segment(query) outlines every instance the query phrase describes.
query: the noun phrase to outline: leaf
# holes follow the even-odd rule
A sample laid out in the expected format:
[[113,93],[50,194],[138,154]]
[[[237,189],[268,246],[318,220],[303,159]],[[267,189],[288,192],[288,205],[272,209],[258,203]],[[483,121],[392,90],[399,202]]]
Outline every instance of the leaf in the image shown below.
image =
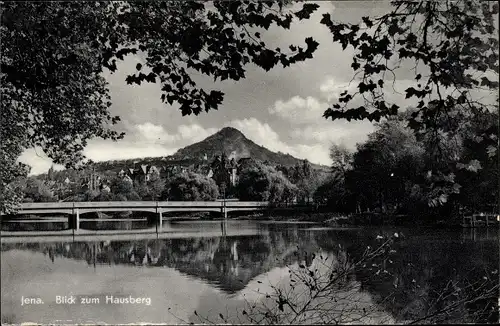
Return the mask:
[[369,17],[362,17],[362,20],[365,25],[369,28],[371,28],[373,26],[373,22],[371,21]]
[[308,19],[309,19],[312,13],[319,8],[319,5],[317,4],[311,3],[308,3],[304,4],[301,10],[295,13],[295,16],[299,18],[299,20]]
[[470,161],[466,169],[469,171],[474,172],[476,172],[482,168],[481,165],[481,163],[476,159],[474,159]]
[[492,158],[493,157],[496,155],[498,149],[494,146],[491,145],[487,147],[487,151],[488,157]]
[[171,105],[172,105],[174,100],[175,100],[175,96],[171,95],[167,95],[167,102]]

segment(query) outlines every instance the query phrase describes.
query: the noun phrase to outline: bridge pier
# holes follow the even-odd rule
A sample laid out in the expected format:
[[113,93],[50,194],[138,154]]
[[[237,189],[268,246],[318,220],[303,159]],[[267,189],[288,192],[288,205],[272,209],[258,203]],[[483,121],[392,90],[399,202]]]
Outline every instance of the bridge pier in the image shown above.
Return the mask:
[[228,221],[225,220],[221,221],[221,226],[222,236],[225,238],[227,235],[227,222]]
[[227,208],[226,203],[227,202],[223,201],[221,207],[221,214],[223,219],[227,219]]
[[156,226],[157,232],[162,230],[163,218],[161,210],[158,214],[157,220],[156,222]]
[[69,215],[68,220],[69,227],[74,230],[78,231],[80,228],[80,215],[79,210],[77,207],[74,211],[74,214]]

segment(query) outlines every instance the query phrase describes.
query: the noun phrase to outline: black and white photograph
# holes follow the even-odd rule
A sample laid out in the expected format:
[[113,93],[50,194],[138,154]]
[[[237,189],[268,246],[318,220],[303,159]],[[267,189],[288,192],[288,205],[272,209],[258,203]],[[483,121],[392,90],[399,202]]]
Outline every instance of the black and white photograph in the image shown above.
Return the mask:
[[316,324],[354,325],[500,324],[500,158],[499,69],[499,2],[478,0],[259,1],[144,0],[140,1],[0,1],[0,312],[2,325],[54,325]]

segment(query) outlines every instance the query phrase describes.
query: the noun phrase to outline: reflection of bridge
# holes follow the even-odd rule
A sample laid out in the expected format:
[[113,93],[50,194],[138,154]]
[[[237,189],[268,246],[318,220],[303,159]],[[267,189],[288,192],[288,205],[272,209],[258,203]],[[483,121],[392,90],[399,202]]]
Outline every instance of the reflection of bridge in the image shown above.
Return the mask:
[[236,211],[252,211],[265,209],[269,206],[269,202],[251,202],[229,201],[129,201],[113,201],[109,202],[62,202],[40,203],[23,203],[17,214],[69,214],[69,221],[72,228],[78,230],[80,226],[80,214],[95,212],[121,212],[125,211],[148,212],[157,213],[157,226],[161,228],[163,218],[162,214],[168,212],[220,212],[227,219],[227,212]]

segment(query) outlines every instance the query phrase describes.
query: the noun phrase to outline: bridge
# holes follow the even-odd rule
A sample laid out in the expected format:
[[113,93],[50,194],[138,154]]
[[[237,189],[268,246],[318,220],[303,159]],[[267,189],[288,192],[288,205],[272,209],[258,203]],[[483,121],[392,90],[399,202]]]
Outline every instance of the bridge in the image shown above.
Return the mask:
[[[75,230],[79,230],[80,226],[80,214],[96,212],[121,212],[125,211],[148,212],[157,214],[156,224],[157,228],[161,229],[163,218],[162,214],[168,212],[220,212],[225,219],[227,219],[227,213],[233,211],[253,211],[265,209],[269,206],[269,202],[224,201],[112,201],[108,202],[58,202],[36,203],[23,203],[20,208],[15,214],[20,215],[61,214],[69,214],[68,221],[71,227]],[[106,219],[98,219],[102,221]]]

